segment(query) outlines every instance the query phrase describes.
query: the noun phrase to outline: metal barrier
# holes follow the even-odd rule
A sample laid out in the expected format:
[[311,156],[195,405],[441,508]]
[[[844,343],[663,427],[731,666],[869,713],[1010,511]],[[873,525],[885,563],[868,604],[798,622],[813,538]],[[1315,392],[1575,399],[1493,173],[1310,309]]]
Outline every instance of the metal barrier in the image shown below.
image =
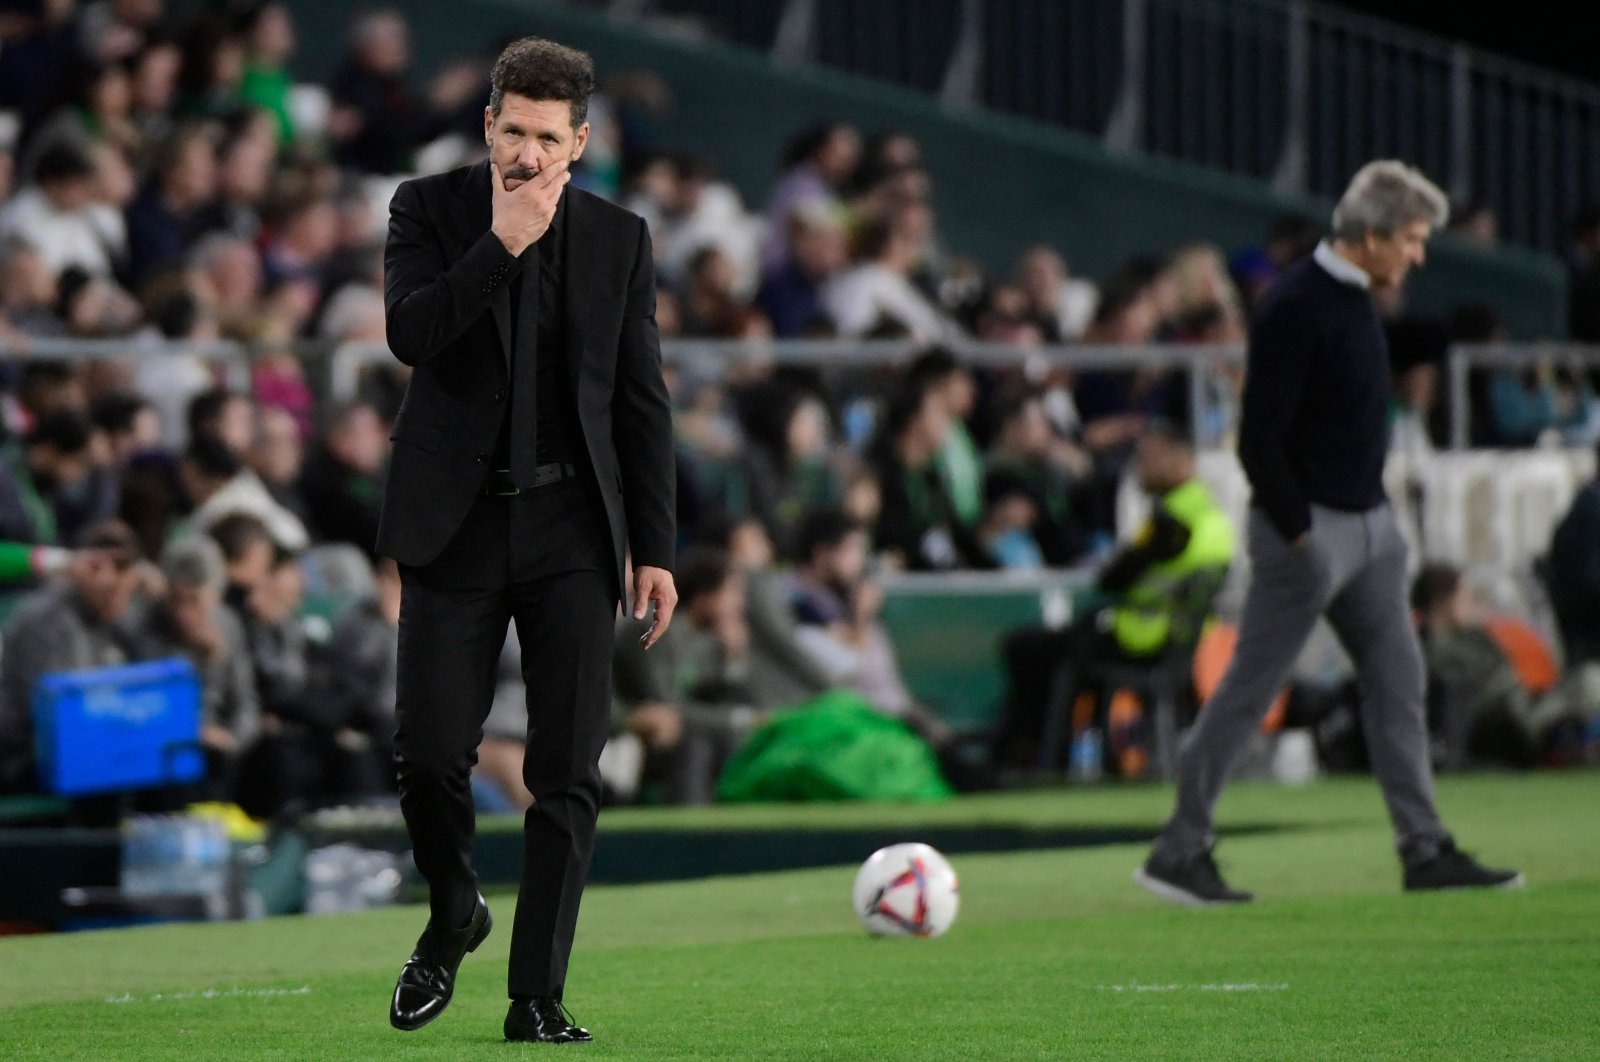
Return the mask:
[[[1238,344],[1060,345],[1031,347],[975,341],[950,345],[951,351],[971,366],[1021,369],[1034,379],[1055,368],[1077,371],[1157,368],[1183,373],[1189,390],[1189,406],[1196,442],[1203,447],[1217,446],[1232,427],[1234,383],[1224,378],[1223,370],[1242,367],[1246,350]],[[81,340],[56,338],[0,338],[0,360],[85,361],[179,353],[228,364],[234,387],[247,387],[250,360],[262,349],[291,349],[324,369],[321,391],[336,402],[356,396],[362,371],[372,365],[395,365],[391,352],[383,344],[349,343],[334,347],[312,341],[256,347],[229,341],[190,343],[142,338]],[[888,368],[907,364],[926,348],[910,341],[882,340],[763,341],[670,339],[662,342],[663,360],[707,378],[717,378],[731,366],[751,361],[840,371]],[[1470,446],[1471,372],[1478,370],[1563,364],[1600,374],[1600,346],[1562,343],[1454,344],[1446,355],[1446,396],[1450,449],[1461,450]]]
[[1273,182],[1281,192],[1337,196],[1358,166],[1374,157],[1405,157],[1441,181],[1455,200],[1483,202],[1496,211],[1504,238],[1549,252],[1564,249],[1567,225],[1600,181],[1600,91],[1588,83],[1310,0],[809,0],[612,0],[605,5],[615,18],[669,20],[680,33],[686,23],[786,61],[813,61],[935,93],[950,107],[982,106],[1058,124],[1100,138],[1111,150],[1159,154]]

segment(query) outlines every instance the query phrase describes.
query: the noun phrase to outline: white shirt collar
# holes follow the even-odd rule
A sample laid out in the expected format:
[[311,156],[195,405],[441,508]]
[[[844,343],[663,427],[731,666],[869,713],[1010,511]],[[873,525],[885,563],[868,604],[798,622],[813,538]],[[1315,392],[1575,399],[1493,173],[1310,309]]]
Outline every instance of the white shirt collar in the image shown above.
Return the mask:
[[1333,277],[1341,282],[1364,289],[1371,289],[1371,279],[1368,273],[1336,252],[1328,241],[1324,240],[1319,243],[1314,252],[1314,258],[1317,264]]

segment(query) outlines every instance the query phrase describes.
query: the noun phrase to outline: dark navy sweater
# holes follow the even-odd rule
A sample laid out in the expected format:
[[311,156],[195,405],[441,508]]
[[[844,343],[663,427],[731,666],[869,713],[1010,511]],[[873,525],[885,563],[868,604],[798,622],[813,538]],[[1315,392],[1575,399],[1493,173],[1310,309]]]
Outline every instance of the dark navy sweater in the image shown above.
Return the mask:
[[1389,372],[1386,339],[1370,292],[1336,278],[1309,256],[1288,269],[1264,296],[1250,328],[1247,371],[1239,433],[1239,456],[1253,491],[1252,501],[1290,541],[1311,527],[1311,503],[1348,511],[1365,511],[1385,501],[1382,476],[1388,445]]

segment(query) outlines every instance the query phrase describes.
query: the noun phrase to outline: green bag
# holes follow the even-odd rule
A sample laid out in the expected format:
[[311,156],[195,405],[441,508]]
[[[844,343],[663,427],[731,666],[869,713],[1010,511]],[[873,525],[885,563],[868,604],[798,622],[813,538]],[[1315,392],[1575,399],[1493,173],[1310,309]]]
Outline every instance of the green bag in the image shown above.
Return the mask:
[[937,801],[954,795],[940,772],[931,749],[904,724],[881,714],[857,694],[836,690],[782,712],[753,732],[724,768],[717,790],[718,800],[736,802],[879,800],[886,801]]

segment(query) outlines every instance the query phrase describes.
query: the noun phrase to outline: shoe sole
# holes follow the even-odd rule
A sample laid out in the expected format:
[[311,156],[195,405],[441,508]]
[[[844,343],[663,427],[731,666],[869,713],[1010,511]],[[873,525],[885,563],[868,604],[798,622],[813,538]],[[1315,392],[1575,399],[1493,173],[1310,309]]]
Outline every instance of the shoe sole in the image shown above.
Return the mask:
[[1151,894],[1182,906],[1200,908],[1235,906],[1249,901],[1209,900],[1149,874],[1144,868],[1140,867],[1133,872],[1132,880]]
[[1403,891],[1412,892],[1438,892],[1461,891],[1475,889],[1520,890],[1526,886],[1525,874],[1519,873],[1512,878],[1504,882],[1497,883],[1467,884],[1427,887],[1407,887]]
[[[447,996],[438,1011],[424,1021],[414,1025],[404,1025],[396,1022],[391,1013],[391,1026],[399,1031],[408,1032],[415,1032],[425,1027],[441,1017],[453,999],[453,982],[451,994]],[[492,914],[487,912],[484,925],[476,935],[469,942],[466,949],[468,953],[475,952],[489,934],[493,926]]]

